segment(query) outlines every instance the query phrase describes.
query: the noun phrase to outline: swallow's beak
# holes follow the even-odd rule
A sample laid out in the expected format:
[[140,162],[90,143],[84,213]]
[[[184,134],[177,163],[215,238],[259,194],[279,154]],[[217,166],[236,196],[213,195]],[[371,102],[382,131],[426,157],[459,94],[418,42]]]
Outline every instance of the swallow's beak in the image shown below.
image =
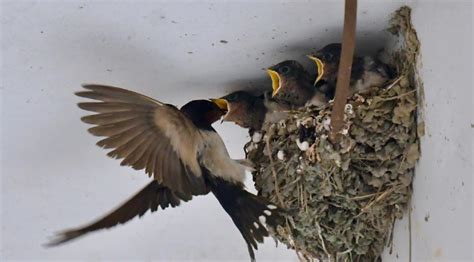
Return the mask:
[[226,120],[225,119],[225,118],[229,111],[229,104],[226,99],[218,98],[216,99],[208,99],[212,102],[217,105],[222,112],[224,117],[222,119],[221,123]]
[[320,59],[316,57],[311,55],[307,55],[307,57],[316,63],[317,69],[317,75],[316,79],[314,83],[314,85],[323,77],[324,73],[324,64],[321,59]]
[[267,73],[268,73],[271,79],[272,83],[272,90],[273,88],[272,97],[273,97],[276,95],[281,87],[281,80],[279,74],[275,71],[271,69],[267,69]]
[[227,113],[228,111],[228,103],[226,99],[218,98],[216,99],[210,99],[210,101],[217,105],[221,110]]

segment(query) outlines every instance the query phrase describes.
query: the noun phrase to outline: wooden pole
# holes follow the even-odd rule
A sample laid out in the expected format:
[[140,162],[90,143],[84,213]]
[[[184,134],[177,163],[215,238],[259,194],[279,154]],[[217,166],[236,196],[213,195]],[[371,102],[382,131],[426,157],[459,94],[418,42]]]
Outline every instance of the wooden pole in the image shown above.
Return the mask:
[[344,125],[344,110],[349,93],[349,87],[351,76],[351,71],[355,46],[356,23],[357,17],[357,0],[345,0],[345,6],[344,23],[342,41],[342,48],[338,71],[335,97],[331,117],[331,130],[330,139],[334,142],[338,140],[338,135]]

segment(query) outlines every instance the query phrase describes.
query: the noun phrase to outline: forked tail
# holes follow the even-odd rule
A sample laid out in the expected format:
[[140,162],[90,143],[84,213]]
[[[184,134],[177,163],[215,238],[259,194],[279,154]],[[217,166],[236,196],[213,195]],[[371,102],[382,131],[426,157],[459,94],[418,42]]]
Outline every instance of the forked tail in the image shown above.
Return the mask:
[[228,213],[239,230],[247,244],[249,253],[252,261],[255,261],[255,257],[254,250],[257,250],[257,243],[263,243],[263,238],[269,235],[267,226],[275,230],[278,225],[282,225],[285,221],[284,215],[285,211],[261,197],[251,194],[244,189],[243,185],[231,183],[216,177],[211,176],[208,180],[211,190],[227,213]]

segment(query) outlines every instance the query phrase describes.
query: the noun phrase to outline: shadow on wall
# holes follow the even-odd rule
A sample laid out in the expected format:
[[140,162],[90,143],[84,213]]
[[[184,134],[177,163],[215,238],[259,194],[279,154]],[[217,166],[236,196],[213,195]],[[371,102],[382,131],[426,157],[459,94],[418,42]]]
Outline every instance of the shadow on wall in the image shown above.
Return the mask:
[[[104,70],[117,70],[120,74],[120,79],[133,79],[136,83],[145,87],[152,87],[159,83],[161,92],[165,92],[176,80],[174,76],[180,69],[180,62],[171,56],[161,52],[159,48],[153,48],[138,41],[132,41],[126,36],[118,35],[108,31],[103,33],[99,30],[94,34],[78,34],[75,48],[80,49],[86,54],[86,59],[91,60],[91,64],[97,61],[104,66]],[[293,59],[299,61],[310,73],[314,73],[314,64],[305,56],[330,43],[339,42],[342,35],[342,29],[339,25],[315,31],[315,35],[297,41],[293,40],[277,44],[275,48],[269,47],[264,63],[264,67],[259,66],[254,69],[259,71],[236,79],[224,78],[221,83],[222,75],[227,71],[209,71],[204,75],[187,80],[179,79],[184,86],[211,87],[215,86],[219,96],[238,90],[246,90],[256,94],[260,94],[271,89],[271,83],[265,71],[266,67],[270,66],[286,59]],[[357,40],[356,52],[361,55],[374,54],[385,45],[388,35],[387,31],[370,31],[358,30],[357,35]],[[87,27],[107,28],[111,25],[93,23],[84,25],[84,20],[77,20],[75,24]],[[65,45],[59,52],[67,54],[71,52],[69,45]],[[62,32],[58,31],[54,33],[60,36]],[[255,65],[262,65],[261,60]],[[122,83],[106,83],[119,85]],[[86,74],[91,74],[85,69]],[[109,69],[107,67],[118,67]]]
[[[277,50],[285,50],[286,56],[298,61],[307,69],[314,78],[315,67],[314,62],[307,59],[306,55],[313,53],[328,44],[341,41],[334,36],[337,35],[342,35],[342,30],[339,26],[334,28],[324,30],[327,31],[337,32],[336,33],[328,34],[328,38],[323,40],[323,38],[317,46],[314,46],[311,42],[306,40],[299,42],[297,41],[280,46]],[[360,56],[368,55],[373,56],[377,56],[379,52],[388,46],[390,34],[386,31],[367,31],[359,30],[357,33],[356,54]],[[266,68],[261,68],[261,76],[252,78],[242,78],[229,81],[225,84],[224,92],[229,93],[240,90],[245,90],[255,94],[260,94],[271,89],[271,82],[265,71]]]

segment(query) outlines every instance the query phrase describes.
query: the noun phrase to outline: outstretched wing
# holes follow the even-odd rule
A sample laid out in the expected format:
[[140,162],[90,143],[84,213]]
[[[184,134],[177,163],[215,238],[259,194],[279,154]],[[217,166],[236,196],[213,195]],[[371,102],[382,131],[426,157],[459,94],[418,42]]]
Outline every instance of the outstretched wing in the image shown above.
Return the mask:
[[142,217],[150,208],[151,212],[157,211],[159,206],[164,209],[170,206],[175,207],[179,205],[181,201],[180,196],[173,192],[168,188],[161,185],[155,180],[150,183],[128,200],[120,206],[100,219],[83,227],[68,230],[58,233],[53,240],[45,246],[55,246],[64,243],[82,236],[90,232],[115,226],[119,224],[123,224],[137,216]]
[[83,85],[86,91],[76,92],[77,96],[93,99],[99,102],[82,102],[78,104],[81,109],[98,113],[83,117],[82,121],[96,126],[89,129],[90,134],[106,137],[98,142],[97,145],[107,149],[113,149],[108,156],[122,160],[121,165],[128,165],[138,170],[145,169],[145,172],[164,186],[181,195],[184,200],[189,200],[194,195],[202,194],[207,191],[197,158],[198,150],[202,144],[202,136],[190,119],[172,105],[165,104],[149,97],[127,90],[115,87],[99,85]]

